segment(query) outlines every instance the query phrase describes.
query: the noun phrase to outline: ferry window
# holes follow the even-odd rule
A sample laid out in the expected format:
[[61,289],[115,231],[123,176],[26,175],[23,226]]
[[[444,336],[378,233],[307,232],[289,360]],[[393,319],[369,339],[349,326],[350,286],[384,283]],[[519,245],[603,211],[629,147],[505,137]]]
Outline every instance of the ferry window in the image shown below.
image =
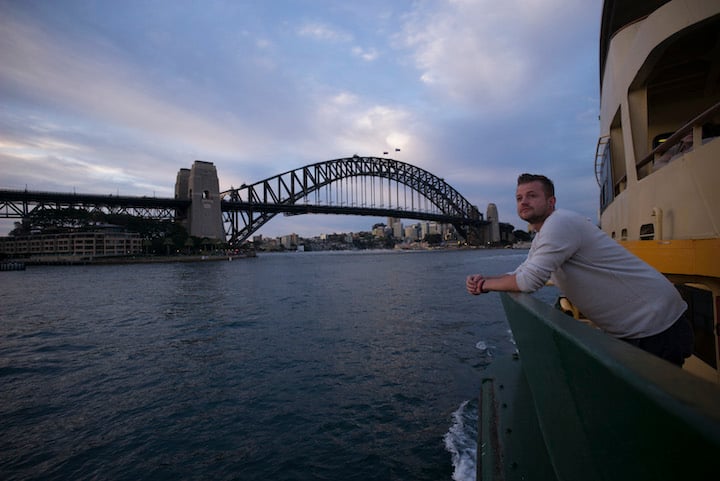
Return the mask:
[[621,230],[621,240],[625,241],[628,238],[627,233],[627,229],[625,228]]
[[679,285],[677,288],[688,305],[688,317],[692,325],[695,337],[695,345],[694,354],[699,358],[714,368],[717,368],[717,358],[715,349],[715,340],[713,306],[713,297],[711,291],[688,285]]
[[208,190],[204,190],[202,194],[202,198],[205,199],[210,199],[210,191]]
[[654,226],[651,222],[651,224],[645,224],[640,227],[640,239],[643,240],[653,240],[654,238]]
[[611,163],[610,174],[612,175],[613,187],[613,197],[618,195],[625,190],[627,181],[625,159],[625,150],[623,136],[623,128],[619,108],[610,127],[610,157]]
[[596,177],[600,187],[600,207],[602,212],[608,206],[613,199],[614,193],[612,171],[612,164],[610,140],[609,137],[600,137],[596,150]]
[[612,239],[615,239],[616,237],[616,232],[614,231],[612,231],[611,236]]
[[704,143],[708,141],[713,138],[720,137],[720,124],[708,122],[702,126],[702,138]]
[[657,148],[660,144],[665,142],[666,139],[670,137],[673,133],[674,132],[668,132],[657,135],[653,138],[652,145],[652,149],[653,149]]

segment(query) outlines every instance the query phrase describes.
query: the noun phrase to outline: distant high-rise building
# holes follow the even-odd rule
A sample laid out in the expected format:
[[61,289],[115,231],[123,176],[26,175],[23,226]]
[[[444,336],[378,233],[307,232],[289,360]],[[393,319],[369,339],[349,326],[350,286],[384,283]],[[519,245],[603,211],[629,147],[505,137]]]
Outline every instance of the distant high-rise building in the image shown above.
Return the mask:
[[405,227],[404,230],[404,238],[406,242],[413,242],[418,240],[418,236],[419,228],[418,224],[413,225]]

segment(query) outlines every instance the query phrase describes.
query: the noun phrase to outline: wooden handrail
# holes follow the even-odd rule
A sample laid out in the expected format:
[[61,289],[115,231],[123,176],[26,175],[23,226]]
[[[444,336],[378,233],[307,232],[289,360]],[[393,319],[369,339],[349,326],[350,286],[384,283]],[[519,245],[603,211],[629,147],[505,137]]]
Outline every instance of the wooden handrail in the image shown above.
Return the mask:
[[644,158],[640,162],[636,164],[636,170],[639,170],[646,165],[653,161],[656,155],[661,155],[682,140],[686,134],[692,131],[695,125],[702,125],[714,115],[720,111],[720,101],[691,120],[675,132],[662,143],[654,149]]

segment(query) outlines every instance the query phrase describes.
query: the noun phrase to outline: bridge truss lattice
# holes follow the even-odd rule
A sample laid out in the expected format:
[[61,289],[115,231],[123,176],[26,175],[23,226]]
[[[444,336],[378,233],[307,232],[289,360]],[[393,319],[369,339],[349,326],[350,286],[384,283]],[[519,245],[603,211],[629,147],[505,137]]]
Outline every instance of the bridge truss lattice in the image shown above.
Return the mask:
[[12,190],[0,190],[0,218],[28,218],[32,215],[45,211],[78,210],[94,213],[126,215],[161,220],[174,220],[178,209],[186,209],[190,204],[190,200],[184,200],[150,197],[116,196],[111,195],[66,193]]
[[312,213],[355,215],[370,215],[434,221],[453,225],[462,236],[467,237],[468,231],[486,224],[480,211],[444,180],[425,170],[407,163],[387,158],[353,156],[349,158],[344,158],[320,162],[282,173],[255,183],[231,189],[221,193],[223,214],[227,237],[232,244],[242,243],[278,213],[289,215]]

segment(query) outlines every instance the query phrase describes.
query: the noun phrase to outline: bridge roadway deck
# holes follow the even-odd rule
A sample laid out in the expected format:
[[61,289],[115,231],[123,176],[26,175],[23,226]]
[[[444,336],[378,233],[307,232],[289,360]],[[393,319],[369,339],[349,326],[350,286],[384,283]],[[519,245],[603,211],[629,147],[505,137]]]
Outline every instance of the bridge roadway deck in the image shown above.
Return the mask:
[[307,204],[264,204],[243,202],[223,201],[220,209],[224,212],[247,211],[274,213],[283,213],[289,215],[316,214],[355,215],[382,217],[389,217],[433,221],[448,224],[459,224],[471,226],[482,226],[490,223],[484,220],[474,220],[463,217],[454,217],[436,213],[404,210],[378,207],[321,205]]
[[190,206],[192,201],[185,199],[139,196],[128,196],[93,194],[85,194],[10,190],[0,190],[0,203],[24,202],[63,205],[99,205],[125,207],[158,208],[182,208]]
[[[191,204],[190,199],[181,199],[157,197],[66,193],[18,190],[0,190],[0,217],[9,218],[21,218],[29,212],[28,204],[52,205],[56,207],[85,206],[91,205],[95,206],[152,209],[187,209]],[[221,212],[283,213],[289,215],[318,214],[355,215],[412,219],[432,221],[450,224],[459,224],[471,226],[481,226],[490,223],[484,220],[474,220],[462,217],[453,217],[438,213],[404,210],[380,207],[328,205],[274,203],[253,203],[221,200]]]

